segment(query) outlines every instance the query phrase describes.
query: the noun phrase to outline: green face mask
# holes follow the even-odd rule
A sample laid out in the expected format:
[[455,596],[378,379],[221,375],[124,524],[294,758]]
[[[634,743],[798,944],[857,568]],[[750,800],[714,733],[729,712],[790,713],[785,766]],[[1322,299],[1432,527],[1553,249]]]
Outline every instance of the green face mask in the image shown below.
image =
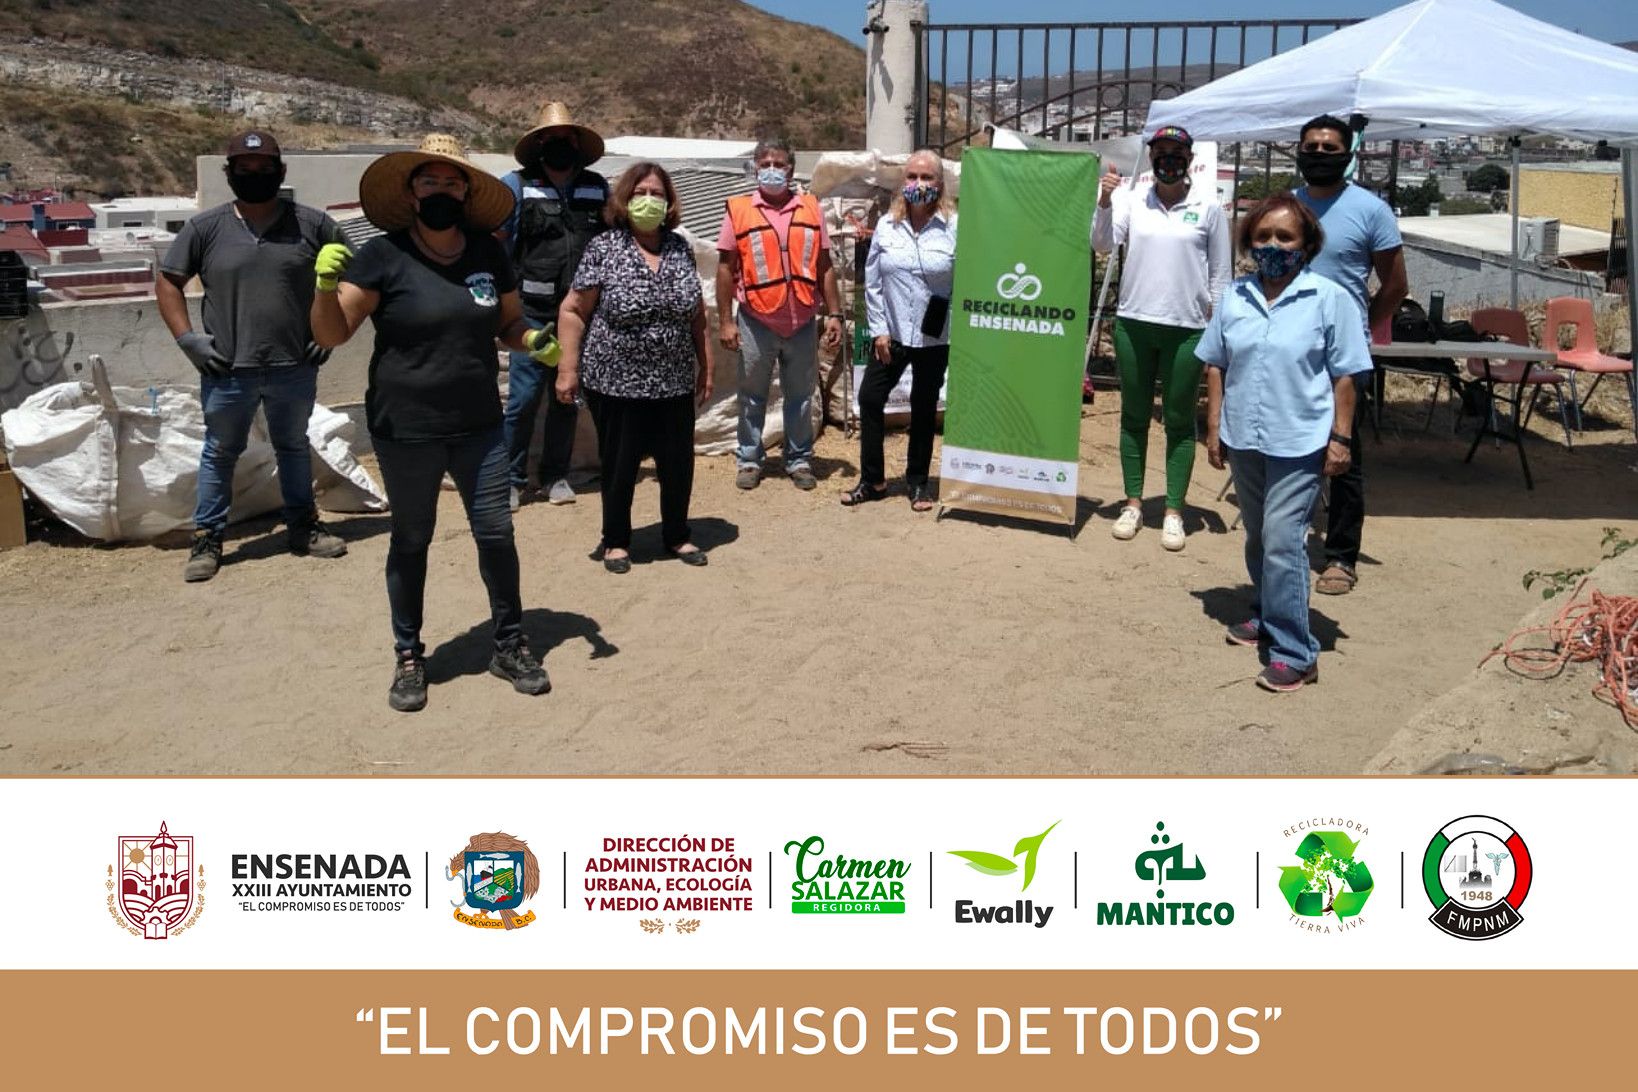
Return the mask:
[[633,227],[641,231],[651,231],[660,225],[665,218],[668,210],[667,202],[663,198],[647,195],[639,195],[631,199],[628,206],[628,218]]

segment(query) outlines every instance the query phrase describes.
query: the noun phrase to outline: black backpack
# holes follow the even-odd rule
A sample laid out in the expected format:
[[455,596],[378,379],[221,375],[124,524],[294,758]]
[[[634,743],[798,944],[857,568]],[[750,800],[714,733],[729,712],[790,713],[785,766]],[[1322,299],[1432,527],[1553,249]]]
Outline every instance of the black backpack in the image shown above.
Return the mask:
[[1400,302],[1393,317],[1391,326],[1392,340],[1396,342],[1430,342],[1436,340],[1433,327],[1424,308],[1415,299],[1407,298]]

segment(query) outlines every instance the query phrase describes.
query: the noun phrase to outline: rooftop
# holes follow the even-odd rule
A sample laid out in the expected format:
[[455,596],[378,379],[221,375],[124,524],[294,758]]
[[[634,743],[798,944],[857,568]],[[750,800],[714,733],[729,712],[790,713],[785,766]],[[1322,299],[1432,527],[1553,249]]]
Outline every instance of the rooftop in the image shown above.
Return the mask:
[[[1512,219],[1509,213],[1431,217],[1404,217],[1397,222],[1406,242],[1436,243],[1442,249],[1452,249],[1477,254],[1506,256],[1512,253]],[[1565,256],[1608,252],[1610,244],[1610,234],[1561,223],[1559,231],[1558,255]]]

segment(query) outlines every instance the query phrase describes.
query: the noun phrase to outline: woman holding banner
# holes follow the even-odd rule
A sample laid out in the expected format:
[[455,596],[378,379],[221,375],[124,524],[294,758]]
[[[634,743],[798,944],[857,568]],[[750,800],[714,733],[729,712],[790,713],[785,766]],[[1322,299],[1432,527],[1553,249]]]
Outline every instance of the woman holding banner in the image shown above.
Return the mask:
[[1264,198],[1241,223],[1240,246],[1257,265],[1257,273],[1235,280],[1223,296],[1199,342],[1197,354],[1207,368],[1207,456],[1213,468],[1231,467],[1246,531],[1245,558],[1253,590],[1251,618],[1227,627],[1228,642],[1248,646],[1269,645],[1269,663],[1256,680],[1269,691],[1292,691],[1317,680],[1318,643],[1309,628],[1309,590],[1306,533],[1323,477],[1340,474],[1349,466],[1355,394],[1353,375],[1371,370],[1372,363],[1356,303],[1347,291],[1307,268],[1323,243],[1323,231],[1313,213],[1290,193]]
[[957,219],[952,198],[945,192],[942,159],[931,149],[919,149],[906,162],[902,190],[895,195],[888,216],[875,229],[865,267],[866,309],[873,350],[858,392],[860,415],[860,479],[840,500],[848,507],[885,498],[887,492],[883,448],[886,401],[908,366],[912,373],[910,433],[905,477],[912,510],[922,513],[934,507],[929,477],[939,395],[949,361],[948,318],[953,279]]
[[1191,187],[1192,139],[1181,126],[1160,128],[1148,142],[1154,185],[1119,191],[1122,179],[1112,165],[1102,178],[1091,240],[1099,255],[1125,244],[1127,252],[1122,271],[1114,339],[1121,394],[1120,449],[1126,501],[1111,531],[1116,540],[1134,539],[1142,525],[1141,509],[1150,419],[1158,380],[1166,442],[1166,504],[1160,544],[1169,551],[1181,551],[1187,543],[1181,509],[1192,474],[1200,366],[1194,351],[1216,300],[1233,275],[1229,229],[1211,186]]

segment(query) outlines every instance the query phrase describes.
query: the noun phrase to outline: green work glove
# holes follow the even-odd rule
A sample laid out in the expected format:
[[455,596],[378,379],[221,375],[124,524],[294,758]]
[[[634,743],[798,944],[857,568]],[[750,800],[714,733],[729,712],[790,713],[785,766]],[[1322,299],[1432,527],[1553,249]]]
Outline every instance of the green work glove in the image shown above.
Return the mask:
[[335,292],[338,288],[339,278],[346,269],[353,256],[353,251],[344,244],[330,243],[323,246],[318,252],[315,263],[316,285],[318,292]]
[[548,323],[544,329],[538,330],[532,329],[525,333],[523,341],[531,359],[545,367],[556,367],[561,357],[561,347],[556,337],[554,324]]

